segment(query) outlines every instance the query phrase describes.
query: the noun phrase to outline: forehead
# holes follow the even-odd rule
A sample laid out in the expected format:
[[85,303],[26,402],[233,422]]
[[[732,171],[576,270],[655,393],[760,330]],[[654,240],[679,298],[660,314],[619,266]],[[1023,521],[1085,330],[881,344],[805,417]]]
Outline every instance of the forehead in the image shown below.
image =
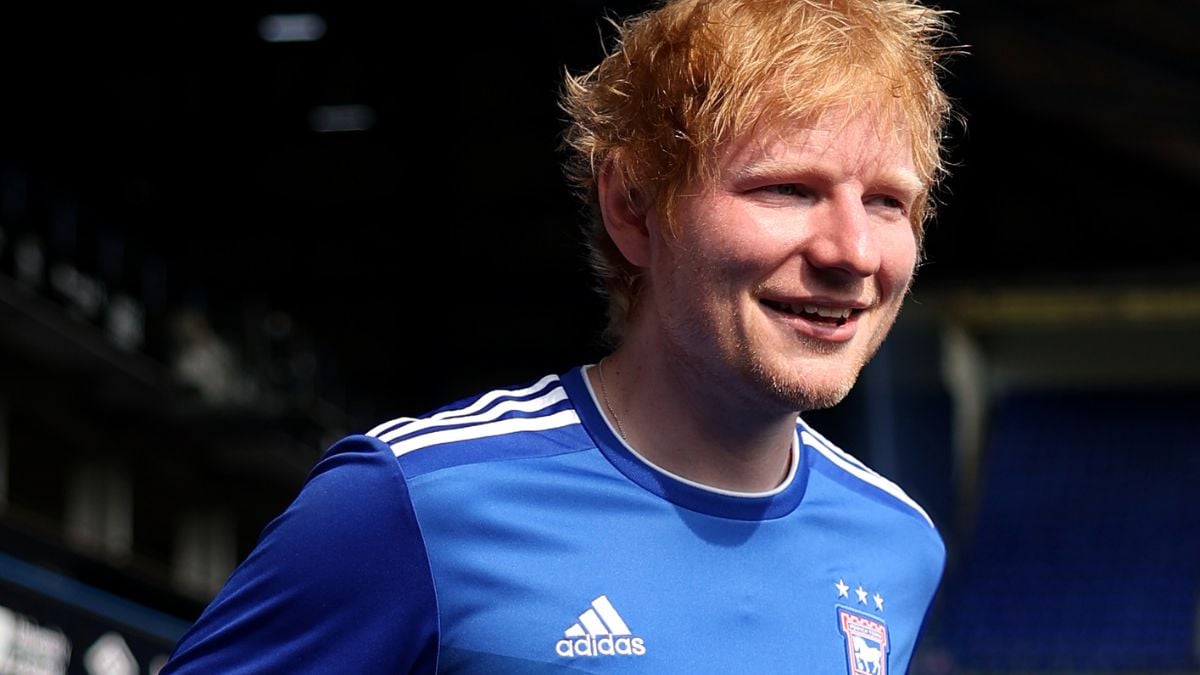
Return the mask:
[[872,110],[848,111],[844,108],[834,108],[807,120],[785,119],[760,123],[725,147],[718,157],[720,173],[726,176],[744,174],[808,171],[836,174],[840,177],[873,178],[880,175],[907,184],[915,190],[924,188],[914,165],[911,136],[896,115],[882,115]]

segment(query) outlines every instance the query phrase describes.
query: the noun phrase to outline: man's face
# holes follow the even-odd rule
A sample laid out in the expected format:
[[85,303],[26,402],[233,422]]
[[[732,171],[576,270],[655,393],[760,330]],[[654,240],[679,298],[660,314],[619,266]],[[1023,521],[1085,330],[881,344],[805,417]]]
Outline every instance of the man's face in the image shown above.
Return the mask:
[[918,249],[909,212],[924,192],[914,168],[908,137],[867,114],[850,118],[833,111],[811,124],[776,125],[730,145],[721,158],[721,174],[713,185],[700,187],[682,199],[678,213],[679,236],[673,239],[651,216],[651,260],[645,296],[635,322],[649,322],[650,334],[678,365],[750,401],[791,411],[827,407],[841,400],[891,328],[913,275]]

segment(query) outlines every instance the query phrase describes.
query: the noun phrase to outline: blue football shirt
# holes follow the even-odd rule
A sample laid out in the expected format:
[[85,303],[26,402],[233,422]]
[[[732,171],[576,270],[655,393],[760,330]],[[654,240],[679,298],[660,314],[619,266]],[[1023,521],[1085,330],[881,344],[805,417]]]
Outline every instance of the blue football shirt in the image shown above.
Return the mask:
[[654,467],[621,440],[603,417],[582,367],[522,387],[492,391],[419,418],[401,418],[336,443],[317,464],[296,501],[265,530],[259,544],[184,638],[163,673],[435,673],[841,673],[871,675],[905,672],[944,565],[944,545],[929,518],[904,492],[798,421],[789,476],[777,490],[751,495],[709,488]]

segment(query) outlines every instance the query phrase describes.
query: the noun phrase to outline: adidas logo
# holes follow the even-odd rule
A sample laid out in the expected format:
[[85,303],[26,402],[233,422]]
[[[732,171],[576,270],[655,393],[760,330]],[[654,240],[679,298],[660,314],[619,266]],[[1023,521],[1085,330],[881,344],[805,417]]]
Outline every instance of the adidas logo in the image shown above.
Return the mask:
[[634,636],[626,624],[605,595],[601,595],[592,601],[591,607],[578,617],[579,622],[564,631],[564,638],[556,642],[556,653],[562,657],[590,657],[624,655],[640,656],[645,654],[646,650],[643,638]]

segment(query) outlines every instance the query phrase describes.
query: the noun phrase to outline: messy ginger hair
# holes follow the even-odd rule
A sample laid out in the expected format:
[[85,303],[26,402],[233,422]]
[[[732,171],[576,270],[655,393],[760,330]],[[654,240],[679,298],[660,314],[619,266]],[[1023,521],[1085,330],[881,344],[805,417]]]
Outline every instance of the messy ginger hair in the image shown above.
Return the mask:
[[626,261],[606,233],[599,210],[598,179],[602,171],[614,171],[615,184],[625,186],[630,204],[644,212],[651,210],[675,233],[674,209],[689,186],[714,181],[722,147],[763,125],[787,121],[811,122],[833,107],[855,114],[869,107],[910,140],[915,167],[925,189],[910,215],[919,241],[931,207],[931,190],[945,170],[942,138],[951,115],[951,104],[937,81],[942,61],[954,49],[941,46],[949,34],[944,12],[904,0],[670,0],[656,9],[618,24],[615,46],[597,67],[582,75],[567,74],[560,103],[571,119],[563,140],[570,153],[564,169],[592,211],[587,233],[592,265],[609,298],[609,336],[619,339],[639,293],[639,270]]

